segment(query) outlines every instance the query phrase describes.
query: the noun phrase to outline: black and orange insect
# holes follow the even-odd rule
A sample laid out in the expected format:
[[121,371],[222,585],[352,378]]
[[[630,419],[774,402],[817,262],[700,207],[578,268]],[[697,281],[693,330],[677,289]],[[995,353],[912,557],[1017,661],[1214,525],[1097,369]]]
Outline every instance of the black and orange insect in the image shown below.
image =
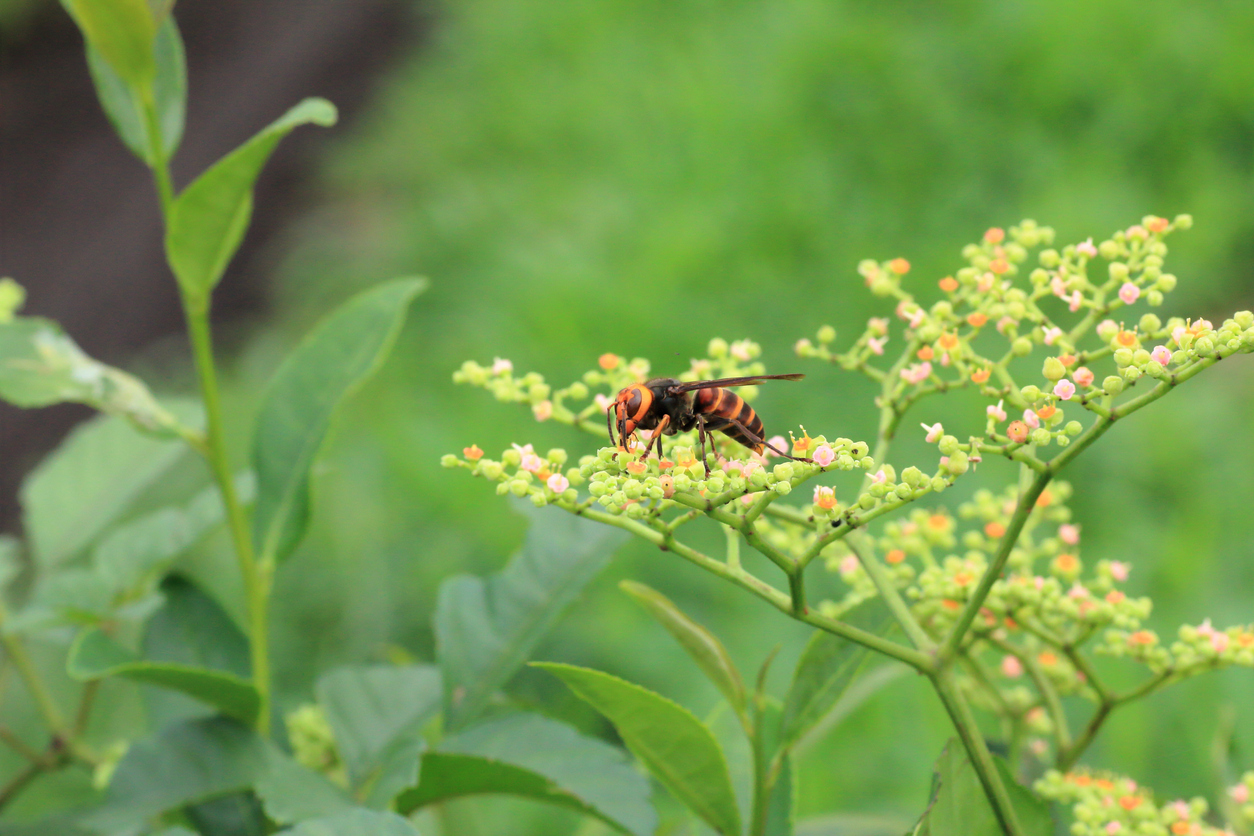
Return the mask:
[[[765,375],[686,382],[671,378],[656,378],[621,389],[606,415],[611,443],[624,445],[638,428],[654,431],[645,450],[645,459],[655,443],[661,457],[661,437],[697,428],[701,446],[701,458],[709,475],[705,452],[706,436],[715,431],[721,431],[740,444],[760,454],[769,449],[781,456],[798,461],[810,461],[810,459],[793,457],[766,442],[762,421],[744,399],[730,391],[729,387],[749,385],[768,380],[801,380],[804,374]],[[712,436],[709,444],[713,451]]]

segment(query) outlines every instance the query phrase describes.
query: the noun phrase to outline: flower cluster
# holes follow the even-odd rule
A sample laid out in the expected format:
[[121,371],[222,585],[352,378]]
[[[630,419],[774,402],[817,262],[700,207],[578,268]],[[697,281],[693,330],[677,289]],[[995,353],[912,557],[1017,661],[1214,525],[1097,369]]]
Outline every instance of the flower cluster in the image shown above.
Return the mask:
[[[1221,829],[1204,821],[1209,809],[1208,801],[1199,797],[1188,800],[1177,800],[1160,805],[1155,802],[1152,792],[1128,778],[1107,773],[1078,770],[1065,773],[1050,769],[1033,787],[1047,799],[1071,805],[1074,821],[1070,831],[1076,836],[1214,836],[1232,836],[1232,829]],[[1254,784],[1254,772],[1245,778],[1250,784]],[[1232,789],[1234,794],[1246,783]]]
[[1101,653],[1130,658],[1143,663],[1156,673],[1180,677],[1188,676],[1226,665],[1237,665],[1254,668],[1254,624],[1217,629],[1207,619],[1197,626],[1183,625],[1178,629],[1178,639],[1169,646],[1163,645],[1155,631],[1118,629],[1108,630],[1102,643],[1096,649]]

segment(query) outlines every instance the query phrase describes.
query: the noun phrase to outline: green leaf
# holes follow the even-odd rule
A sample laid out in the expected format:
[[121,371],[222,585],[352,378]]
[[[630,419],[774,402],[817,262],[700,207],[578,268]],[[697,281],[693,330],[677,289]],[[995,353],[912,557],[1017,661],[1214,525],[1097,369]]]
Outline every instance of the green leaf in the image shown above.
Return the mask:
[[876,664],[872,656],[871,668],[857,678],[820,720],[808,728],[792,747],[793,756],[800,757],[835,727],[842,723],[855,711],[886,686],[908,674],[914,673],[913,669],[901,663],[889,662]]
[[[174,575],[165,579],[159,588],[165,602],[148,623],[143,642],[143,657],[152,662],[214,670],[248,681],[250,674],[250,651],[247,638],[217,602],[194,584]],[[154,726],[203,714],[203,704],[174,691],[152,688],[144,694],[150,720]]]
[[441,683],[439,670],[431,666],[415,665],[406,667],[351,667],[334,670],[319,679],[316,690],[318,701],[324,709],[357,799],[369,806],[385,806],[400,790],[417,784],[419,763],[423,746],[420,729],[440,708]]
[[185,296],[196,305],[207,305],[208,298],[240,244],[251,217],[253,186],[261,170],[279,141],[297,126],[305,124],[333,125],[337,117],[336,109],[326,99],[310,98],[302,101],[273,123],[200,175],[175,200],[169,214],[166,241],[167,258]]
[[277,823],[285,825],[331,815],[355,807],[353,800],[338,786],[321,774],[308,769],[282,753],[270,751],[266,773],[257,780],[255,791],[262,801],[266,814]]
[[304,822],[293,828],[280,832],[289,836],[418,836],[418,831],[411,823],[393,813],[361,809],[354,809],[323,818]]
[[559,677],[580,697],[589,703],[612,722],[626,745],[673,794],[719,833],[729,836],[740,833],[740,815],[723,751],[709,729],[683,707],[651,691],[602,672],[564,664],[532,663]]
[[[936,765],[937,792],[935,800],[926,816],[926,825],[931,836],[1002,836],[1003,832],[988,801],[982,785],[961,744],[951,738]],[[1004,760],[994,755],[995,763],[1008,790],[1023,833],[1027,836],[1053,836],[1054,826],[1048,804],[1015,780]]]
[[900,836],[904,833],[908,834],[914,825],[913,821],[902,817],[884,814],[840,813],[808,819],[798,823],[795,829],[795,836]]
[[243,791],[207,800],[188,807],[185,814],[200,836],[266,836],[269,832],[261,804],[251,791]]
[[187,452],[184,444],[142,436],[120,419],[101,417],[81,424],[56,451],[43,461],[21,486],[24,525],[35,563],[44,570],[67,562],[123,515],[140,495],[171,468]]
[[20,553],[21,549],[20,542],[14,537],[7,535],[0,535],[0,594],[21,571]]
[[[184,128],[186,95],[186,69],[183,43],[175,21],[167,16],[158,28],[154,43],[155,73],[153,95],[162,145],[162,157],[168,161],[179,147]],[[149,142],[141,100],[135,91],[112,68],[99,51],[89,45],[87,49],[88,66],[102,107],[124,144],[151,168],[156,164]]]
[[397,809],[406,815],[419,807],[462,796],[487,793],[516,795],[562,806],[593,816],[622,831],[637,836],[652,834],[657,824],[647,779],[635,770],[620,749],[595,739],[584,737],[567,725],[533,714],[517,714],[481,723],[443,740],[438,751],[424,754],[420,785],[397,798]]
[[90,47],[96,49],[119,77],[133,87],[142,88],[151,83],[155,75],[154,42],[156,23],[145,0],[63,0]]
[[620,587],[639,602],[654,618],[660,622],[694,659],[705,674],[720,690],[737,714],[745,714],[745,693],[743,681],[723,644],[710,632],[687,616],[667,597],[643,584],[627,580],[620,582]]
[[[782,726],[783,745],[791,746],[812,726],[823,718],[836,703],[861,671],[870,654],[864,646],[824,631],[815,631],[799,659],[785,702]],[[887,616],[880,602],[873,600],[860,605],[844,616],[846,622],[873,633],[881,633],[887,622]]]
[[154,817],[169,811],[249,788],[265,772],[268,745],[247,727],[233,720],[221,717],[193,720],[168,726],[153,736],[134,743],[116,767],[103,806],[83,816],[82,823],[92,829],[107,833],[137,830]]
[[478,716],[492,695],[512,677],[538,643],[590,581],[608,564],[611,554],[628,536],[625,532],[565,514],[519,505],[532,521],[522,548],[501,572],[484,579],[461,575],[446,580],[439,590],[434,622],[438,660],[444,677],[446,727],[456,730]]
[[424,279],[402,279],[383,283],[350,299],[315,327],[283,362],[269,385],[258,416],[253,447],[253,461],[258,480],[253,539],[263,562],[286,558],[303,535],[308,516],[310,468],[328,430],[335,407],[381,365],[401,329],[408,303],[427,286]]
[[259,694],[251,683],[231,673],[165,662],[154,662],[143,659],[99,630],[90,629],[79,636],[71,648],[66,669],[72,677],[82,680],[92,680],[115,676],[179,691],[219,709],[226,715],[250,724],[256,719],[259,706]]
[[[705,721],[723,750],[742,817],[747,820],[752,814],[751,804],[754,797],[755,767],[752,746],[739,719],[726,701],[720,701]],[[792,761],[790,757],[784,757],[781,769],[768,801],[768,818],[764,836],[789,836],[792,832],[793,787],[792,782]],[[780,724],[782,707],[778,700],[767,698],[760,720],[762,731],[761,738],[765,760],[768,764],[778,750]]]
[[0,326],[0,398],[22,408],[33,408],[68,402],[84,403],[103,412],[126,418],[142,431],[174,438],[184,431],[175,414],[158,403],[144,383],[134,376],[90,358],[56,323],[42,318],[18,317]]

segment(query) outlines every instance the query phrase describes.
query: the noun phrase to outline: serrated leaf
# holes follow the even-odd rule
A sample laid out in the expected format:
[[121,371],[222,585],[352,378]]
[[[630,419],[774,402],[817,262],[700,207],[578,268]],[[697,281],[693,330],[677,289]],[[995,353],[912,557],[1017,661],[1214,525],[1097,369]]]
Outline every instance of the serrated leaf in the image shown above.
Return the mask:
[[521,550],[512,557],[504,570],[485,579],[469,576],[455,576],[440,586],[434,619],[438,660],[444,677],[446,726],[452,730],[464,726],[478,716],[493,694],[515,674],[535,647],[584,588],[608,563],[612,552],[628,537],[625,532],[548,509],[519,506],[532,523]]
[[[824,631],[815,631],[799,659],[785,700],[782,724],[783,745],[791,746],[811,727],[825,716],[860,673],[870,654],[864,646]],[[890,621],[878,599],[858,606],[843,617],[846,622],[873,633],[880,633]]]
[[265,771],[268,745],[250,729],[234,720],[219,717],[193,720],[168,726],[153,736],[133,743],[114,771],[103,806],[81,817],[82,825],[105,834],[136,830],[154,817],[175,809],[249,788]]
[[620,582],[620,587],[637,601],[666,629],[694,659],[705,674],[723,694],[737,714],[743,714],[745,707],[745,691],[742,679],[723,644],[705,628],[685,615],[669,598],[643,584],[628,580]]
[[22,408],[34,408],[67,402],[82,403],[106,413],[126,418],[142,431],[172,438],[179,438],[180,424],[175,414],[161,405],[141,380],[127,373],[89,357],[55,322],[37,317],[17,317],[0,326],[0,398]]
[[332,125],[337,119],[336,108],[324,99],[308,98],[298,104],[281,117],[199,176],[174,201],[167,220],[166,251],[169,263],[186,297],[196,305],[206,305],[210,295],[242,241],[251,215],[253,185],[277,143],[297,126],[305,124]]
[[21,493],[24,527],[35,563],[43,570],[59,566],[74,557],[128,510],[140,494],[160,478],[188,451],[183,444],[141,435],[120,418],[101,417],[81,424],[54,453],[47,457],[23,483]]
[[259,693],[250,682],[227,672],[172,663],[145,660],[96,628],[82,633],[72,646],[67,663],[67,671],[72,677],[82,680],[93,680],[114,676],[179,691],[217,708],[224,714],[251,724],[256,719],[260,701]]
[[365,809],[354,809],[326,817],[304,822],[293,828],[280,832],[289,836],[418,836],[418,831],[411,823],[393,813],[376,811]]
[[719,833],[728,836],[740,833],[740,815],[723,751],[710,730],[685,708],[647,689],[602,672],[570,665],[550,663],[532,663],[558,677],[580,697],[589,703],[612,722],[626,745],[673,794]]
[[[164,160],[169,160],[178,148],[183,134],[186,98],[186,69],[183,43],[174,19],[166,15],[159,27],[153,44],[155,67],[153,94]],[[140,98],[134,89],[117,74],[97,49],[89,45],[87,49],[88,66],[101,105],[123,143],[150,168],[155,164]]]
[[[998,822],[977,774],[961,744],[951,738],[936,765],[937,789],[935,800],[926,816],[926,826],[931,836],[1002,836],[1003,830]],[[994,756],[995,763],[1009,794],[1024,836],[1053,836],[1054,826],[1048,804],[1016,781],[1002,758]]]
[[278,824],[285,825],[331,815],[355,807],[354,802],[345,791],[321,774],[308,769],[282,753],[271,751],[265,774],[259,778],[255,786],[255,791],[262,802],[267,815]]
[[383,807],[402,789],[416,784],[423,743],[420,733],[422,727],[440,708],[441,685],[439,670],[431,666],[415,665],[404,667],[350,667],[333,670],[319,679],[316,689],[318,701],[325,711],[358,801],[372,807]]
[[153,43],[156,33],[156,23],[145,0],[63,0],[88,44],[99,52],[117,75],[133,87],[141,88],[152,82],[155,72]]
[[310,468],[328,430],[335,408],[383,363],[400,330],[410,301],[427,286],[424,279],[399,279],[382,284],[355,296],[317,325],[282,363],[266,391],[257,421],[253,446],[253,461],[257,479],[257,499],[253,522],[254,542],[262,562],[282,560],[291,553],[304,533],[308,516]]
[[618,830],[638,836],[653,834],[658,820],[650,802],[649,782],[633,768],[621,750],[596,739],[584,737],[567,725],[531,713],[508,716],[478,724],[443,740],[438,751],[424,754],[420,784],[397,799],[397,810],[407,814],[420,807],[462,796],[487,793],[526,797],[566,807],[600,819]]

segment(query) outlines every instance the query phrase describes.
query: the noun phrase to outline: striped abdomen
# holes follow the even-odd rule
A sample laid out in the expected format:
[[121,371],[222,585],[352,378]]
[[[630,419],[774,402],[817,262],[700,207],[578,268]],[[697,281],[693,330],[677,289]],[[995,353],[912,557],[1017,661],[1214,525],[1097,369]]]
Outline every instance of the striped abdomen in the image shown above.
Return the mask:
[[[759,439],[765,438],[763,425],[753,409],[743,398],[727,389],[717,388],[697,390],[694,394],[694,412],[703,415],[708,429],[721,431],[742,445],[760,454],[764,448]],[[734,424],[733,419],[757,438],[752,440]]]

